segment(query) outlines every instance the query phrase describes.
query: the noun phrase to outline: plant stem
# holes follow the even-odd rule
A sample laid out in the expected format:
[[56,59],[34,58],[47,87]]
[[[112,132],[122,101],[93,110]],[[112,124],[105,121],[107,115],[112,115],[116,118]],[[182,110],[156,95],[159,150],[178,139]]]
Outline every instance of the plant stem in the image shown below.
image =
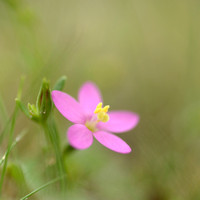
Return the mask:
[[[58,172],[60,177],[61,177],[66,174],[66,171],[64,166],[64,162],[62,156],[62,154],[60,148],[60,142],[58,132],[56,128],[55,122],[51,115],[48,120],[43,123],[42,122],[42,126],[47,137],[48,142],[50,142],[54,150],[54,151],[56,158],[56,163]],[[61,187],[63,191],[66,189],[66,181],[65,179],[61,179]]]
[[1,115],[0,113],[2,119],[4,122],[5,124],[7,122],[9,118],[8,115],[5,105],[1,96],[0,97],[0,111]]
[[[5,175],[6,173],[8,158],[12,148],[13,139],[14,135],[14,129],[16,121],[18,110],[18,108],[17,103],[15,106],[14,113],[11,119],[11,124],[9,134],[7,150],[6,150],[4,163],[0,179],[0,198],[2,193],[2,188],[4,180]],[[24,77],[22,77],[20,83],[19,90],[18,88],[17,98],[20,99],[21,97],[22,89],[24,81]]]
[[12,143],[14,134],[14,130],[16,119],[17,114],[18,110],[18,108],[16,105],[15,109],[14,114],[11,120],[11,126],[9,134],[9,138],[7,150],[5,154],[5,158],[3,167],[1,176],[0,181],[0,197],[2,193],[2,188],[3,184],[6,171],[8,159],[8,157],[12,148]]
[[[10,150],[11,151],[14,146],[15,148],[15,146],[21,139],[22,137],[23,139],[24,135],[28,132],[26,131],[22,131],[16,138],[14,142],[12,144]],[[6,150],[6,152],[0,160],[0,166],[4,163],[7,152]]]

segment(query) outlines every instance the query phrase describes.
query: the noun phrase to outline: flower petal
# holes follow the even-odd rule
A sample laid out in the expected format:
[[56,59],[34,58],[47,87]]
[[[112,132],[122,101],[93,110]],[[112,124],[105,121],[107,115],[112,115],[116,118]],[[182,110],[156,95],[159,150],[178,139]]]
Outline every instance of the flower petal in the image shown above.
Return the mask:
[[94,83],[90,82],[85,82],[87,83],[83,84],[79,91],[78,98],[80,103],[87,113],[93,113],[95,109],[98,104],[98,103],[102,102],[101,96],[100,92],[98,88]]
[[82,108],[81,106],[74,98],[67,94],[63,92],[54,90],[53,92],[52,90],[52,99],[56,107],[63,116],[69,120],[74,123],[84,123],[85,119],[84,113]]
[[101,131],[99,131],[94,133],[94,137],[103,145],[108,148],[119,153],[124,153],[122,154],[130,153],[131,151],[131,149],[127,143],[122,140],[122,139],[117,136],[114,135],[107,132]]
[[93,142],[93,137],[92,132],[83,125],[81,124],[75,124],[70,127],[67,132],[67,135],[70,145],[77,149],[85,149],[89,147],[90,147]]
[[98,125],[99,129],[109,131],[116,133],[118,133],[128,131],[132,129],[138,124],[139,120],[139,116],[136,114],[132,112],[126,111],[111,111],[113,112],[109,112],[108,114],[110,118],[108,122],[105,123],[101,122]]

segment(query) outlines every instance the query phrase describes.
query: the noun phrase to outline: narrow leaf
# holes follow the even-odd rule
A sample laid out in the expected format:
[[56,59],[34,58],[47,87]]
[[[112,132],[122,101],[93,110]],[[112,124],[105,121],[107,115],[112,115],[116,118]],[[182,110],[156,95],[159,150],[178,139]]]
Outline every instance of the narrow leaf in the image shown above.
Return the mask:
[[62,78],[61,76],[55,84],[53,88],[53,90],[57,90],[62,91],[64,87],[65,83],[67,79],[67,77],[66,76],[62,76]]
[[8,119],[9,118],[8,115],[5,105],[1,96],[0,97],[0,113],[1,117],[5,124]]
[[31,116],[28,109],[27,108],[17,97],[15,100],[17,105],[24,114],[29,118],[31,118]]
[[51,181],[50,181],[47,183],[36,189],[30,193],[20,199],[21,200],[25,200],[29,198],[29,197],[43,189],[52,184],[64,178],[65,176],[61,177],[59,177]]

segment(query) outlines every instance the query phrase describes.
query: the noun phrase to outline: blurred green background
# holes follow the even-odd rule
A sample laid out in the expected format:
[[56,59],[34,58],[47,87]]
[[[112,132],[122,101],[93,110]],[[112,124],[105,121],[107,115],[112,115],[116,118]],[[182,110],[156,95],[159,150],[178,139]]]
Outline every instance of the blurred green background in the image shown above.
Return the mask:
[[[22,96],[25,103],[34,103],[43,77],[45,77],[51,81],[52,86],[60,76],[67,75],[68,79],[64,91],[76,97],[79,87],[87,80],[93,81],[98,85],[102,92],[105,104],[111,105],[111,109],[122,109],[131,110],[139,114],[141,118],[139,125],[133,130],[120,136],[134,149],[130,155],[121,155],[106,149],[96,142],[87,150],[77,152],[67,159],[71,184],[71,188],[66,197],[71,200],[122,200],[126,199],[145,200],[200,200],[200,92],[199,88],[200,82],[200,1],[194,0],[175,0],[171,1],[147,0],[84,0],[36,0],[32,1],[18,0],[0,0],[0,94],[6,107],[9,117],[12,113],[14,108],[17,89],[22,75],[26,76],[25,85]],[[39,176],[44,172],[37,161],[41,151],[41,147],[44,143],[41,129],[34,123],[29,120],[20,112],[16,126],[16,134],[25,128],[29,129],[28,133],[16,147],[11,160],[17,162],[23,169],[29,192],[44,183]],[[63,144],[68,144],[65,135],[70,123],[55,110],[56,117]],[[8,199],[18,199],[18,191],[16,185],[12,181],[6,184],[5,194]],[[49,190],[45,189],[29,199],[59,199],[56,193],[49,195]],[[2,131],[5,124],[5,117],[1,115],[0,127]],[[1,156],[4,151],[0,150]]]

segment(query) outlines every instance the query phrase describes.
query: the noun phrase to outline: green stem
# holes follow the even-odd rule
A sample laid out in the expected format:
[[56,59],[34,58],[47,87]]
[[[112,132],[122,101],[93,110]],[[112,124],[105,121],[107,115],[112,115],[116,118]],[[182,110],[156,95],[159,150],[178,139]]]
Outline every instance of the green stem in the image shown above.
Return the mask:
[[[60,177],[61,177],[66,174],[66,171],[64,166],[64,162],[62,156],[62,154],[60,148],[60,143],[58,134],[55,123],[54,119],[50,116],[48,120],[43,123],[42,124],[44,131],[47,137],[48,142],[50,141],[51,144],[54,150],[54,151],[56,158],[56,163],[58,172]],[[66,181],[65,179],[61,179],[61,185],[63,192],[66,188]]]
[[0,97],[0,111],[1,115],[0,113],[2,119],[4,122],[5,124],[7,122],[9,118],[8,115],[5,105],[1,96]]
[[[0,146],[2,143],[4,138],[8,131],[10,127],[10,118],[6,123],[4,128],[2,132],[0,134]],[[13,113],[11,118],[12,120],[13,117]]]
[[[21,137],[22,139],[27,132],[28,131],[22,131],[16,138],[14,142],[12,144],[10,148],[10,152],[12,149],[13,148],[14,148],[17,143],[21,140]],[[7,150],[3,157],[0,159],[0,166],[4,163],[7,153],[8,155],[8,150]]]
[[[6,150],[4,163],[0,179],[0,198],[2,193],[2,188],[6,172],[8,160],[9,155],[11,151],[13,142],[14,134],[14,129],[16,121],[18,111],[18,107],[16,103],[14,113],[11,119],[11,124],[9,134],[7,150]],[[19,89],[17,94],[17,98],[20,99],[21,97],[22,89],[24,81],[24,77],[22,77],[20,83]]]
[[2,193],[2,188],[3,184],[6,171],[8,159],[8,157],[12,148],[12,143],[14,134],[14,130],[16,119],[17,114],[18,110],[18,108],[16,105],[15,109],[14,114],[12,118],[10,131],[9,136],[9,138],[7,150],[5,154],[5,158],[3,167],[0,180],[0,197]]

